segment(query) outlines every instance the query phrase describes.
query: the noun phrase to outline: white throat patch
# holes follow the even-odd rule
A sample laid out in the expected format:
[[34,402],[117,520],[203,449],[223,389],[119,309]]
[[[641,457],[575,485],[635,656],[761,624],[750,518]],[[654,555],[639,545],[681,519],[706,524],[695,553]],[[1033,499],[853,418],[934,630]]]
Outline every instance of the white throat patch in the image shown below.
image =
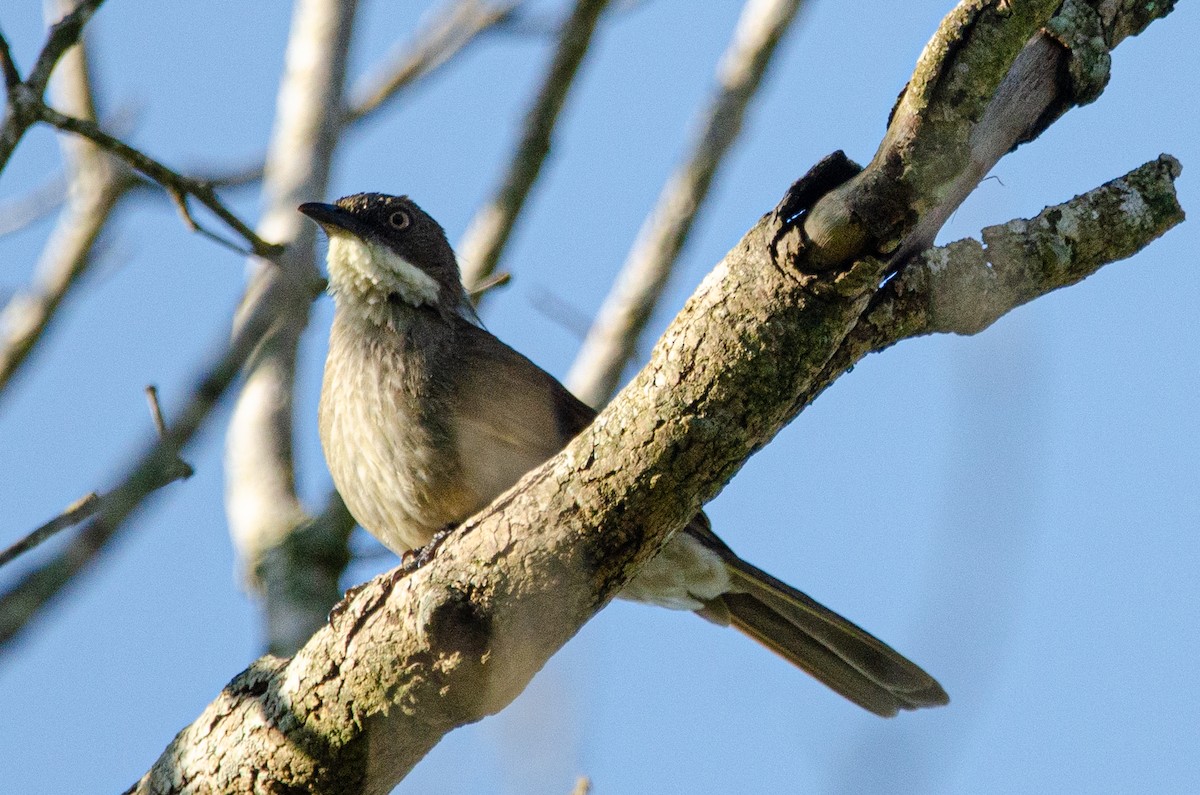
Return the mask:
[[385,246],[361,239],[349,233],[331,230],[328,257],[331,291],[336,295],[340,292],[352,292],[367,299],[385,302],[387,293],[396,293],[406,302],[414,306],[426,304],[434,305],[439,301],[440,285],[430,276]]

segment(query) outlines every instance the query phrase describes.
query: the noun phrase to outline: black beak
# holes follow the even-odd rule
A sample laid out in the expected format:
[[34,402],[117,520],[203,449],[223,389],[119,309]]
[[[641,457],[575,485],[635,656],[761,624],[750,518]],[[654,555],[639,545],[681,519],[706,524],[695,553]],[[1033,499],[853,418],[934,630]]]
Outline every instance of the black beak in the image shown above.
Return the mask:
[[337,230],[341,230],[361,238],[365,236],[366,231],[362,222],[350,212],[334,204],[315,202],[308,202],[299,206],[298,210],[322,226],[327,233]]

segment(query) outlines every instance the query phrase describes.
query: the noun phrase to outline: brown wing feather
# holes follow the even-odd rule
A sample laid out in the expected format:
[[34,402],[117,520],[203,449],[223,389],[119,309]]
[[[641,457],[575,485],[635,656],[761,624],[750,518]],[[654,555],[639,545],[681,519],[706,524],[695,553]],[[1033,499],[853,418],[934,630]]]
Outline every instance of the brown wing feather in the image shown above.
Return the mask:
[[455,396],[455,431],[460,462],[466,481],[479,490],[479,508],[510,487],[524,474],[553,456],[594,418],[596,413],[572,395],[554,378],[528,359],[483,330],[464,322],[461,330],[459,381]]

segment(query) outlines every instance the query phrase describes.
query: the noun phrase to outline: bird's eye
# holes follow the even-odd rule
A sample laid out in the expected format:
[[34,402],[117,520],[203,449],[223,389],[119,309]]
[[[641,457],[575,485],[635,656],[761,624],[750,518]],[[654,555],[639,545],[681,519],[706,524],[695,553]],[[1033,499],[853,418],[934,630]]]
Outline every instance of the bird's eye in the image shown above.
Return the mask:
[[411,217],[405,210],[398,210],[389,216],[388,221],[392,228],[396,230],[402,230],[408,227],[411,222]]

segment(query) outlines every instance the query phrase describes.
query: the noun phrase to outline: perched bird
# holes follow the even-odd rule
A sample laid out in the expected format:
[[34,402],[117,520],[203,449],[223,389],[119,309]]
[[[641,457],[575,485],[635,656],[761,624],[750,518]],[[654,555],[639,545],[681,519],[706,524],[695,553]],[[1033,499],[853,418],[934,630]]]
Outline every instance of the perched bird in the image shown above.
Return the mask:
[[[307,203],[298,208],[328,232],[329,289],[336,306],[320,401],[319,426],[323,449],[335,484],[354,518],[393,552],[401,553],[427,544],[436,533],[478,512],[530,470],[553,456],[592,421],[596,413],[568,392],[557,380],[481,327],[461,282],[456,257],[440,225],[408,198],[364,192],[330,203]],[[875,637],[800,592],[737,557],[713,532],[703,512],[677,533],[622,591],[621,597],[691,611],[719,624],[730,625],[757,640],[853,702],[883,717],[898,711],[947,704],[948,696],[931,676]]]

